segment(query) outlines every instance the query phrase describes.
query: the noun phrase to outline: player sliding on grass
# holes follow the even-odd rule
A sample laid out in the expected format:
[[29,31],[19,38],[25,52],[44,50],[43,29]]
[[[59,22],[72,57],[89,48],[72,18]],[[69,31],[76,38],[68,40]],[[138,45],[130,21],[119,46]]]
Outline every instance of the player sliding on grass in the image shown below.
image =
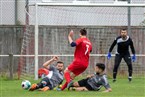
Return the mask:
[[73,79],[80,74],[85,71],[88,66],[89,60],[89,55],[92,49],[92,45],[90,41],[87,37],[87,35],[86,37],[87,33],[86,29],[81,29],[80,32],[80,38],[75,41],[74,42],[72,38],[73,36],[73,31],[70,31],[69,36],[68,34],[68,39],[71,46],[72,47],[76,47],[75,49],[74,58],[73,62],[66,68],[64,72],[64,76],[66,81],[64,85],[62,86],[61,90],[63,90],[67,87],[68,89],[69,85],[71,85]]
[[41,91],[44,91],[51,90],[55,87],[62,83],[63,79],[63,73],[64,63],[60,61],[57,62],[56,67],[52,65],[50,65],[51,63],[58,60],[58,58],[59,57],[55,56],[54,57],[43,64],[43,66],[49,70],[49,74],[44,77],[40,82],[41,83],[36,84],[32,84],[32,85],[29,90],[32,91],[38,89]]
[[86,79],[79,80],[78,82],[74,82],[71,87],[72,87],[73,90],[80,91],[89,91],[87,90],[92,91],[96,91],[100,90],[101,87],[104,86],[106,90],[102,92],[110,92],[113,90],[111,89],[109,84],[105,73],[104,74],[105,66],[105,65],[101,63],[97,63],[95,69],[95,74],[92,75],[87,77]]

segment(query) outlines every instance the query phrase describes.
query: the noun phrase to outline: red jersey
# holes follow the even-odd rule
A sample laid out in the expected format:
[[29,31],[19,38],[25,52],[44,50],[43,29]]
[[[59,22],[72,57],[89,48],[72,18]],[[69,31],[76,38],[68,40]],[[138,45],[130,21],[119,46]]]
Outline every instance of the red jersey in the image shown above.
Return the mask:
[[89,60],[89,55],[92,50],[92,45],[89,39],[87,38],[80,38],[76,40],[76,47],[74,55],[74,61],[75,61],[83,63],[88,64]]

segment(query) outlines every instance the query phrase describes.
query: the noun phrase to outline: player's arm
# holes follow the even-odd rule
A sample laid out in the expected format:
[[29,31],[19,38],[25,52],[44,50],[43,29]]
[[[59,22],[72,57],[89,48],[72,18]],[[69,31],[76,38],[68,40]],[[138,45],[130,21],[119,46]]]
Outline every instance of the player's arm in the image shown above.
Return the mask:
[[50,64],[55,61],[59,59],[57,58],[59,57],[55,56],[54,57],[44,63],[43,66],[44,68],[49,69]]
[[112,51],[117,42],[117,40],[116,38],[110,47],[109,52],[113,52]]
[[114,47],[117,43],[117,39],[116,38],[110,47],[109,50],[107,57],[109,61],[110,60],[112,56],[111,57],[111,53]]
[[74,42],[72,38],[73,36],[73,30],[71,30],[68,36],[68,38],[69,42],[72,47],[76,46],[76,42]]
[[135,54],[135,51],[132,39],[131,38],[131,42],[130,47],[133,54]]
[[130,47],[133,55],[132,57],[132,61],[135,62],[136,58],[135,51],[132,39],[130,39],[131,41]]
[[90,74],[92,75],[88,75],[87,78],[90,78],[94,76],[96,74]]
[[106,77],[105,75],[102,79],[102,84],[105,88],[106,90],[102,92],[111,92],[112,90],[110,86],[107,78]]

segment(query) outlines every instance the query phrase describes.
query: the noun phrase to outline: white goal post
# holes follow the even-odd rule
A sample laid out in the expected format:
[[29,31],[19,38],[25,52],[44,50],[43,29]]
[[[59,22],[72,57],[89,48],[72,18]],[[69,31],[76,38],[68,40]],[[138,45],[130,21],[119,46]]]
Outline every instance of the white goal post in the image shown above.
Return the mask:
[[38,56],[39,58],[38,51],[38,42],[39,42],[38,38],[39,40],[38,36],[39,32],[38,25],[39,27],[38,20],[38,15],[39,17],[38,8],[40,6],[44,6],[57,7],[55,6],[62,7],[145,7],[145,4],[107,4],[103,3],[103,4],[98,3],[100,4],[94,3],[81,3],[83,4],[79,3],[55,3],[52,2],[48,3],[39,3],[28,5],[31,6],[35,6],[35,78],[37,81],[38,77]]

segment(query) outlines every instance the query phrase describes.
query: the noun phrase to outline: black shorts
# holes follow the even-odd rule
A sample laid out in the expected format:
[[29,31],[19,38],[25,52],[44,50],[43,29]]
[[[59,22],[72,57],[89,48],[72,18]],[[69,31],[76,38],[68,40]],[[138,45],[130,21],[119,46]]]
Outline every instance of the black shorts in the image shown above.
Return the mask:
[[51,84],[49,78],[46,77],[42,79],[40,83],[42,85],[41,88],[46,87],[44,86],[48,86],[50,89],[51,91],[53,89]]
[[78,82],[79,86],[81,87],[85,87],[89,90],[92,91],[90,90],[95,90],[88,84],[87,80],[88,82],[88,78],[84,79],[83,79],[79,81]]

